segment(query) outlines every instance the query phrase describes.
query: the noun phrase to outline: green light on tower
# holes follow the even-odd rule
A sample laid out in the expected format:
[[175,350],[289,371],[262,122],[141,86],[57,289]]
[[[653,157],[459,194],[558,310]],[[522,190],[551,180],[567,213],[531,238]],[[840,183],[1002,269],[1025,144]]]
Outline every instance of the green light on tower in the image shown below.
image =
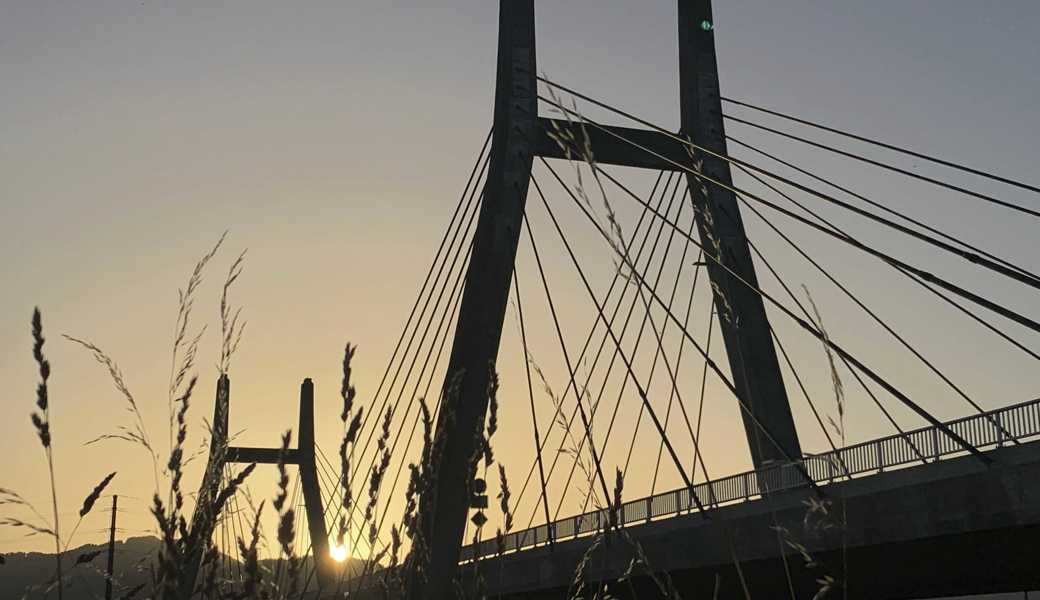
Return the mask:
[[703,20],[700,25],[701,29],[705,31],[709,31],[713,30],[713,26],[712,22],[707,20]]

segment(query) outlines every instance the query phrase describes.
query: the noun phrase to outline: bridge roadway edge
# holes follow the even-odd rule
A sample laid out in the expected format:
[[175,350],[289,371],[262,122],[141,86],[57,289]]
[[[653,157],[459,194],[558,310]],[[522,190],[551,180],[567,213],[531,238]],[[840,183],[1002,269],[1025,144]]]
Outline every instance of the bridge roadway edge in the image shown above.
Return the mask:
[[[1040,441],[988,451],[996,465],[987,468],[968,455],[823,486],[833,516],[839,516],[843,499],[848,517],[847,561],[850,581],[848,598],[883,599],[1040,589]],[[822,531],[805,527],[810,490],[794,490],[767,498],[713,509],[707,522],[696,512],[625,528],[632,539],[640,543],[654,572],[667,572],[685,598],[713,598],[718,584],[718,598],[744,598],[733,557],[739,557],[740,570],[752,598],[790,598],[775,525],[781,525],[790,532],[789,539],[803,545],[820,567],[808,568],[798,551],[789,546],[786,556],[797,598],[811,598],[820,586],[817,580],[828,574],[840,576],[842,560],[840,527]],[[480,567],[491,597],[514,598],[565,598],[576,569],[594,539],[590,536],[558,542],[554,550],[544,546],[481,561]],[[616,580],[627,571],[635,554],[631,545],[614,532],[605,538],[586,566],[587,581]],[[647,597],[654,584],[637,565],[632,580],[613,591],[620,597]]]

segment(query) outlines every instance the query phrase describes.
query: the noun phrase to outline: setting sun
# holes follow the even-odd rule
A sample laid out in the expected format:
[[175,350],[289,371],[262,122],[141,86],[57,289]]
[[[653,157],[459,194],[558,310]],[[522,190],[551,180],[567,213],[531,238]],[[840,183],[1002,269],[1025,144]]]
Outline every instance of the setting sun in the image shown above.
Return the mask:
[[335,545],[335,544],[331,546],[329,551],[331,558],[337,562],[341,562],[345,561],[348,557],[348,553],[347,548],[343,545]]

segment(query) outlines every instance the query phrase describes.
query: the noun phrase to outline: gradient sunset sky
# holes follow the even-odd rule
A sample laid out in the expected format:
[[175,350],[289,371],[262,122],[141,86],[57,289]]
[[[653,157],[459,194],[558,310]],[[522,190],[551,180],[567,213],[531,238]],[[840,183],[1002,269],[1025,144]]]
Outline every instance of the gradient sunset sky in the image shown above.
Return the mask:
[[[0,1],[0,376],[6,395],[0,407],[0,487],[15,489],[41,509],[50,505],[44,456],[30,423],[36,384],[29,325],[33,307],[41,307],[51,367],[52,423],[63,529],[69,531],[82,498],[108,471],[119,471],[109,491],[121,495],[120,538],[153,531],[146,505],[154,490],[148,455],[119,441],[83,445],[131,419],[103,369],[60,334],[90,339],[117,359],[148,420],[151,434],[165,450],[166,389],[177,298],[196,260],[228,229],[226,244],[205,273],[192,327],[206,325],[188,447],[197,448],[210,413],[219,347],[218,301],[221,281],[234,256],[248,248],[245,273],[232,291],[249,325],[232,365],[231,427],[243,445],[275,446],[282,431],[295,425],[299,382],[309,376],[317,383],[318,442],[331,457],[338,446],[339,368],[345,341],[357,343],[356,382],[362,402],[369,402],[491,121],[498,3],[489,0],[278,2]],[[1040,5],[1033,0],[967,1],[716,0],[715,26],[723,93],[1036,184],[1040,130]],[[539,69],[548,76],[671,128],[678,128],[675,2],[668,0],[544,0],[537,3]],[[1040,372],[1031,360],[870,259],[778,218],[782,225],[988,409],[1040,397]],[[729,131],[1032,270],[1040,269],[1035,220],[731,125]],[[967,415],[971,410],[756,220],[747,216],[749,234],[794,286],[809,286],[833,335],[942,419]],[[874,243],[1037,319],[1037,294],[829,208],[827,214]],[[515,482],[524,478],[533,455],[530,417],[512,307],[508,310],[500,366],[503,382],[499,456]],[[713,477],[736,473],[750,465],[737,406],[716,381],[709,382],[701,444]],[[528,202],[573,346],[579,346],[594,316],[539,204]],[[534,353],[554,390],[567,384],[525,241],[519,259]],[[770,313],[825,413],[835,414],[826,361],[819,344]],[[561,193],[554,198],[602,293],[612,269],[609,252]],[[1037,196],[897,156],[870,154],[1033,208],[1040,207]],[[862,391],[848,383],[848,442],[886,435],[892,430]],[[644,426],[627,491],[646,494],[659,445]],[[639,400],[633,394],[622,407],[620,432],[603,459],[610,469],[623,462]],[[819,428],[789,379],[795,416],[806,452],[826,449]],[[0,531],[0,552],[48,549],[51,542],[11,529]],[[697,395],[703,361],[688,351],[680,368],[691,404]],[[82,526],[73,544],[102,540],[108,517],[99,508]],[[253,477],[256,498],[273,497],[275,473],[270,467]],[[999,324],[1035,351],[1040,339],[1021,327]],[[652,182],[646,174],[614,170],[645,192]],[[923,422],[884,398],[904,428]],[[631,228],[635,210],[617,195],[622,226]],[[664,466],[657,490],[677,486],[678,476]],[[701,298],[695,331],[704,336],[708,308]],[[534,506],[529,492],[517,515],[524,526]],[[197,486],[198,462],[186,477],[189,490]],[[540,393],[541,420],[553,409]],[[733,113],[776,123],[734,107]],[[779,288],[761,272],[767,290]],[[763,162],[744,150],[732,154]]]

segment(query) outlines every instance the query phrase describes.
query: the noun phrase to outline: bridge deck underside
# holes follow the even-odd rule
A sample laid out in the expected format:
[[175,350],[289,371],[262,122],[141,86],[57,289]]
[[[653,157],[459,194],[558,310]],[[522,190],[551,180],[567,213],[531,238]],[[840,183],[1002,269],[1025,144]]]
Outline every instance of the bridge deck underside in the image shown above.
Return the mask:
[[[696,513],[625,529],[630,541],[613,534],[602,540],[587,560],[587,581],[613,581],[624,575],[637,555],[632,542],[640,544],[653,571],[667,574],[686,598],[743,598],[741,578],[752,598],[790,597],[785,561],[797,598],[812,598],[826,574],[841,580],[843,562],[848,565],[849,598],[916,598],[944,595],[1025,590],[1040,587],[1040,562],[1036,549],[1040,525],[1040,441],[990,451],[997,464],[988,468],[969,456],[825,486],[829,514],[809,510],[815,494],[809,490],[788,491],[766,499],[715,509],[707,521]],[[491,595],[515,598],[564,598],[578,566],[595,539],[586,537],[484,560],[480,565]],[[631,597],[657,584],[643,575],[615,588],[616,596]],[[795,545],[801,545],[819,566],[809,566]],[[847,517],[846,534],[840,526],[843,509]],[[635,576],[647,570],[636,565]]]

